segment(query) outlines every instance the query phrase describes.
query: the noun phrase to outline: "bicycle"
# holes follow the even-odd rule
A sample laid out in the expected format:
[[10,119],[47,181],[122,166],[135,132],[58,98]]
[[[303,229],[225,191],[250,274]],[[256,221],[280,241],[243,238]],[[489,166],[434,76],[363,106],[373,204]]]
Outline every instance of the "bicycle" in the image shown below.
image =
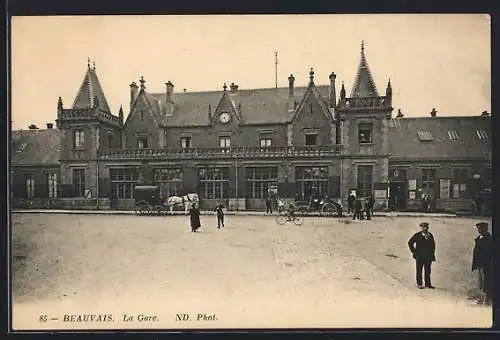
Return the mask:
[[283,225],[288,222],[292,222],[296,225],[301,225],[303,222],[302,218],[295,216],[293,217],[289,215],[279,215],[276,217],[276,221],[279,225]]

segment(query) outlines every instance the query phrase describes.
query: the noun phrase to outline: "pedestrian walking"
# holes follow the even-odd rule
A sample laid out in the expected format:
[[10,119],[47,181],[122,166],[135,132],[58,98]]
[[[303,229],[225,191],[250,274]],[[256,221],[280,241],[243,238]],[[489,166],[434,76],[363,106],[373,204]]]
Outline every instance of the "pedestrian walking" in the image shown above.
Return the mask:
[[370,196],[368,200],[369,202],[369,208],[371,216],[375,215],[374,214],[374,209],[373,211],[375,202],[373,195],[371,196]]
[[197,203],[193,203],[189,211],[190,217],[190,223],[192,231],[192,232],[196,232],[201,226],[200,219],[200,212],[198,208],[198,204]]
[[364,205],[364,213],[366,213],[366,216],[367,220],[371,220],[371,204],[370,199],[366,199]]
[[266,200],[266,213],[271,214],[272,214],[272,201],[270,196],[268,196]]
[[357,217],[360,220],[364,219],[363,218],[363,216],[362,212],[363,208],[361,200],[358,198],[357,197],[354,203],[354,210],[353,219],[354,221]]
[[347,202],[348,204],[348,214],[353,214],[354,212],[354,205],[356,198],[352,193],[348,196]]
[[218,202],[215,210],[217,215],[217,224],[218,224],[217,228],[221,228],[221,224],[223,228],[224,226],[224,213],[223,208],[224,210],[224,204],[223,206],[222,202]]
[[436,260],[435,253],[435,249],[436,247],[434,237],[429,231],[429,223],[423,221],[420,225],[420,231],[416,233],[409,239],[408,244],[413,257],[416,261],[416,282],[418,288],[423,289],[422,280],[422,268],[424,271],[424,279],[425,287],[428,288],[434,289],[431,283],[431,264]]
[[488,223],[484,222],[476,223],[477,230],[479,235],[475,239],[475,245],[473,250],[472,271],[476,273],[478,282],[478,287],[481,293],[479,298],[476,302],[479,304],[491,304],[492,298],[492,285],[493,281],[492,272],[492,259],[493,243],[492,236],[488,230]]
[[428,207],[428,196],[425,192],[422,196],[422,200],[421,198],[422,204],[422,212],[427,213]]

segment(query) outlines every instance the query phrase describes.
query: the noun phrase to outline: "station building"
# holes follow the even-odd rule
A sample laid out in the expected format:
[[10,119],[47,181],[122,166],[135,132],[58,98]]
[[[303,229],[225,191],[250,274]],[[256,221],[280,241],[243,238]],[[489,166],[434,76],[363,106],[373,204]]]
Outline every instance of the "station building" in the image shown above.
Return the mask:
[[66,107],[60,97],[57,104],[56,125],[48,123],[46,130],[32,126],[27,130],[11,131],[11,207],[51,207],[78,209],[134,209],[134,187],[137,183],[160,185],[162,198],[196,192],[201,196],[201,209],[212,209],[219,199],[231,210],[259,210],[265,208],[265,199],[270,188],[287,201],[306,200],[312,195],[327,196],[346,204],[348,194],[354,190],[359,197],[375,196],[375,209],[412,210],[420,209],[422,194],[429,194],[435,211],[474,210],[478,193],[491,191],[491,169],[490,116],[488,112],[464,117],[440,117],[435,110],[426,116],[406,119],[400,112],[394,116],[392,102],[392,87],[389,79],[383,94],[377,90],[362,46],[358,70],[349,97],[343,82],[337,85],[335,73],[325,76],[327,85],[316,85],[317,78],[312,68],[306,86],[296,86],[293,74],[288,77],[288,88],[240,89],[237,83],[223,84],[220,91],[204,92],[174,92],[174,84],[168,80],[163,93],[149,93],[144,77],[130,85],[130,106],[126,117],[122,106],[117,114],[112,113],[94,67],[88,65],[81,86],[71,107]]

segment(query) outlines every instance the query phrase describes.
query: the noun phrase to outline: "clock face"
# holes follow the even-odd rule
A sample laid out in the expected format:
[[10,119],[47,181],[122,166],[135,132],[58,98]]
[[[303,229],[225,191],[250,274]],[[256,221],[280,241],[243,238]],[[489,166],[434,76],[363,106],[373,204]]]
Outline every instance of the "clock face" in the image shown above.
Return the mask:
[[225,112],[226,113],[221,113],[219,117],[220,121],[220,122],[225,124],[229,122],[231,118],[231,115],[230,114]]

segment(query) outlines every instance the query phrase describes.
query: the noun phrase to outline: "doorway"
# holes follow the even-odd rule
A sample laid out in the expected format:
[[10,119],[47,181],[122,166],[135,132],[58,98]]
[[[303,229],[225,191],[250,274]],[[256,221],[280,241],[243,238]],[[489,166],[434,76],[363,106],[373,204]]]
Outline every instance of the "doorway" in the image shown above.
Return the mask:
[[405,210],[407,203],[407,183],[402,181],[393,181],[390,183],[389,202],[389,206],[391,210],[398,211]]

